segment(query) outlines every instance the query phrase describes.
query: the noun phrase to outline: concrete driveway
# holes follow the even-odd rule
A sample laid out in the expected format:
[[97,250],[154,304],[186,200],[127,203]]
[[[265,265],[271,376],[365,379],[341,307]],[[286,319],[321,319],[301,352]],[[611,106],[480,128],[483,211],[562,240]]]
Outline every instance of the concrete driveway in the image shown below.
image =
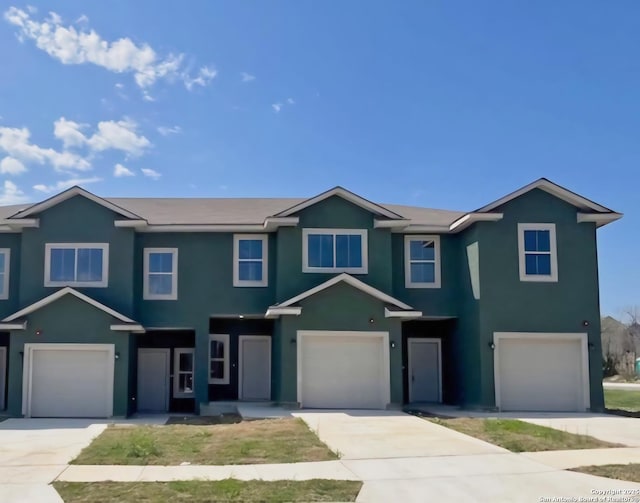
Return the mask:
[[594,496],[594,492],[615,489],[637,491],[632,495],[640,498],[640,484],[612,480],[566,471],[547,463],[505,450],[434,424],[423,419],[398,412],[380,411],[300,411],[292,414],[303,419],[328,446],[342,455],[341,463],[365,483],[358,497],[357,502],[377,502],[400,501],[404,503],[429,501],[456,502],[536,502],[564,497],[571,501]]

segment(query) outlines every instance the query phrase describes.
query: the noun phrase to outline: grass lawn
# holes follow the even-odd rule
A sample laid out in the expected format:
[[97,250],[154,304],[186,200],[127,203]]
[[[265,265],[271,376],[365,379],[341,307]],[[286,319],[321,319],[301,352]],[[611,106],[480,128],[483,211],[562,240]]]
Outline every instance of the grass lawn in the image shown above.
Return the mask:
[[352,481],[316,480],[304,481],[241,481],[233,479],[221,481],[181,481],[161,483],[157,482],[126,482],[122,483],[112,482],[88,483],[54,482],[53,486],[59,493],[65,503],[148,502],[164,503],[168,501],[177,502],[193,502],[200,503],[217,501],[268,502],[306,502],[355,501],[363,483]]
[[334,460],[338,457],[324,445],[300,418],[285,418],[216,425],[110,426],[74,459],[71,464],[165,465],[178,465],[183,462],[207,465],[270,463],[281,463]]
[[591,466],[578,467],[572,470],[573,471],[579,472],[587,474],[615,479],[630,481],[640,483],[640,464],[632,464],[621,465],[613,464],[614,465]]
[[605,403],[606,409],[623,410],[633,412],[640,412],[640,391],[619,389],[604,389]]
[[578,435],[513,419],[454,418],[450,419],[434,418],[430,420],[436,423],[507,449],[513,452],[528,452],[558,450],[599,448],[606,447],[617,447],[618,445],[602,441],[586,435]]

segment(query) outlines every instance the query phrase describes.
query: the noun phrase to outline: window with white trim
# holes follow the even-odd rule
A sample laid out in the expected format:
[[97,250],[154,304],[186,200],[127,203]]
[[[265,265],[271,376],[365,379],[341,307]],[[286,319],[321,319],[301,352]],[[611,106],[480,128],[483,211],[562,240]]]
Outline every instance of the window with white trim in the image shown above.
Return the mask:
[[229,384],[229,334],[209,334],[209,383],[214,384]]
[[307,273],[340,272],[359,274],[366,274],[368,269],[367,230],[361,229],[328,229],[308,228],[303,230],[303,272]]
[[194,396],[194,348],[174,348],[174,367],[173,396],[177,398],[186,398]]
[[67,286],[84,287],[108,287],[109,243],[45,243],[45,271],[44,286],[49,287]]
[[149,300],[176,300],[178,297],[178,248],[144,248],[144,268],[143,291],[143,298]]
[[234,237],[234,255],[233,274],[234,272],[233,285],[236,287],[264,287],[268,285],[268,235],[264,234],[236,234]]
[[558,282],[556,239],[556,229],[555,224],[541,223],[519,223],[518,229],[519,265],[520,281]]
[[[10,249],[6,248],[2,248],[0,251],[0,299],[4,300],[9,298],[9,288],[10,266]],[[0,406],[2,405],[0,402]]]
[[405,253],[405,286],[408,288],[441,288],[440,267],[440,237],[429,235],[406,235],[404,239]]

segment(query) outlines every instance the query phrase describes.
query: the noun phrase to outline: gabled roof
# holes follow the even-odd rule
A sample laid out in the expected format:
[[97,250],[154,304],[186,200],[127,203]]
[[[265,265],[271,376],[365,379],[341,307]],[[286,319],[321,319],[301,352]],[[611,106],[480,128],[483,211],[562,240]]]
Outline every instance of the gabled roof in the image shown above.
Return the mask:
[[34,204],[23,210],[15,213],[8,217],[8,219],[21,219],[41,212],[76,196],[82,196],[124,217],[134,219],[141,219],[141,217],[107,200],[95,195],[80,187],[74,186],[39,203]]
[[614,211],[594,202],[544,178],[541,178],[493,202],[476,210],[476,212],[481,213],[490,212],[503,205],[535,189],[539,189],[549,193],[580,209],[602,213],[615,213]]
[[2,322],[10,322],[19,319],[40,309],[52,303],[66,295],[72,295],[83,301],[104,312],[124,323],[128,323],[135,324],[136,322],[120,313],[78,291],[70,287],[65,287],[52,294],[22,309],[3,319]]
[[318,195],[303,201],[277,213],[273,216],[282,217],[290,216],[300,211],[331,197],[336,196],[340,197],[352,203],[377,215],[386,217],[392,219],[404,219],[404,217],[392,211],[387,208],[372,202],[362,197],[339,186],[333,188]]
[[412,312],[418,316],[422,316],[420,312],[414,311],[412,307],[346,273],[342,273],[304,292],[281,303],[269,307],[266,316],[270,317],[274,315],[287,314],[299,315],[301,308],[293,306],[297,303],[337,284],[343,282],[377,299],[398,309]]

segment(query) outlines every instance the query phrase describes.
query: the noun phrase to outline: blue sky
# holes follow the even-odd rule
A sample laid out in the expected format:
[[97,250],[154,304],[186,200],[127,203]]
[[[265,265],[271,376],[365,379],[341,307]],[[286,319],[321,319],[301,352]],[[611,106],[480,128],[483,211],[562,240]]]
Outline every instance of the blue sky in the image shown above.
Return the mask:
[[53,8],[41,2],[6,4],[0,24],[0,203],[41,199],[76,182],[102,196],[309,196],[338,184],[376,201],[471,211],[542,176],[625,214],[625,218],[599,231],[601,300],[604,313],[618,314],[626,305],[639,304],[637,261],[640,219],[637,184],[640,180],[640,58],[640,4],[637,0],[597,1],[495,1],[313,2],[309,0],[254,2],[236,0],[162,3],[139,1],[86,2],[69,0]]

